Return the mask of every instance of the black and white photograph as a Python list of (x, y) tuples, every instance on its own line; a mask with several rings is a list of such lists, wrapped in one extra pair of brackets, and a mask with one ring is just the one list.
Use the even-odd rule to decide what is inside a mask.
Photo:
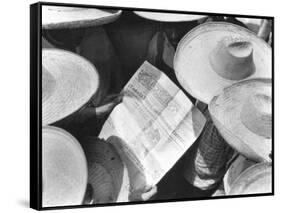
[(36, 83), (38, 95), (38, 121), (31, 121), (31, 125), (37, 125), (38, 133), (31, 137), (31, 168), (34, 175), (31, 175), (31, 207), (38, 209), (51, 209), (67, 207), (87, 207), (214, 199), (220, 198), (222, 203), (227, 198), (273, 195), (274, 175), (274, 158), (273, 121), (272, 116), (274, 99), (272, 82), (273, 70), (274, 18), (269, 16), (228, 14), (133, 8), (71, 4), (47, 3), (42, 2), (31, 5), (31, 32), (34, 26), (34, 59), (37, 65), (31, 66), (31, 81)]

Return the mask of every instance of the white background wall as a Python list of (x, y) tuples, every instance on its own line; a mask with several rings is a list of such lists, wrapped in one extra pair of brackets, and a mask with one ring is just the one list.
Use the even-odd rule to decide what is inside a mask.
[[(0, 23), (0, 91), (1, 95), (0, 108), (0, 172), (0, 212), (31, 212), (32, 210), (28, 208), (29, 190), (29, 5), (35, 1), (10, 0), (1, 2)], [(143, 0), (79, 0), (59, 1), (61, 2), (136, 7), (193, 11), (268, 15), (276, 17), (275, 22), (275, 69), (275, 80), (276, 84), (275, 89), (275, 117), (276, 121), (275, 132), (275, 148), (276, 158), (275, 177), (276, 183), (275, 187), (277, 196), (271, 197), (264, 197), (201, 201), (169, 203), (113, 207), (93, 208), (66, 210), (63, 212), (101, 212), (106, 213), (113, 212), (132, 212), (136, 213), (147, 212), (197, 212), (225, 212), (229, 213), (234, 212), (261, 212), (266, 213), (273, 210), (275, 212), (281, 202), (280, 195), (280, 147), (280, 127), (278, 119), (280, 119), (280, 99), (278, 98), (280, 89), (280, 35), (280, 5), (275, 1), (266, 0), (260, 1), (232, 0), (234, 1), (216, 0), (205, 1), (201, 0), (173, 0), (169, 1)]]

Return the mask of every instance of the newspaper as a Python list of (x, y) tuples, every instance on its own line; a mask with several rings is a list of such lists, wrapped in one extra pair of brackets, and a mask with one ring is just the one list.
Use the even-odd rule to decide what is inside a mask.
[(116, 106), (105, 123), (100, 133), (99, 137), (105, 139), (114, 145), (128, 168), (128, 172), (130, 181), (130, 190), (139, 190), (148, 185), (156, 185), (160, 180), (172, 167), (194, 142), (204, 127), (205, 119), (199, 110), (193, 106), (192, 102), (186, 96), (165, 74), (147, 62), (144, 62), (127, 84), (123, 90), (124, 96), (122, 103)]

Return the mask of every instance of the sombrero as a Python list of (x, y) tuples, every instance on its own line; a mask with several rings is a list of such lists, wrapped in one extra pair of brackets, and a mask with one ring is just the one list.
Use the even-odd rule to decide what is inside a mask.
[(198, 20), (204, 18), (208, 16), (203, 15), (185, 14), (172, 13), (158, 12), (154, 12), (138, 11), (134, 11), (135, 14), (143, 18), (156, 21), (165, 22), (185, 22)]
[(42, 128), (42, 201), (43, 207), (77, 205), (83, 204), (82, 203), (87, 184), (87, 164), (84, 152), (79, 143), (74, 137), (67, 132), (59, 128), (47, 126)]
[(271, 193), (272, 191), (272, 167), (270, 163), (260, 163), (252, 166), (247, 169), (239, 175), (232, 185), (231, 189), (227, 195), (235, 195), (250, 194), (267, 193)]
[(89, 8), (70, 7), (62, 6), (47, 6), (43, 5), (42, 8), (42, 29), (56, 29), (75, 28), (95, 26), (106, 24), (112, 22), (118, 18), (121, 14), (122, 10), (109, 10)]
[(118, 153), (112, 145), (103, 140), (99, 139), (95, 137), (89, 137), (80, 141), (85, 152), (88, 164), (89, 173), (88, 182), (92, 185), (94, 193), (93, 197), (94, 203), (100, 203), (123, 202), (127, 202), (129, 194), (129, 179), (127, 169), (123, 163)]
[(208, 104), (213, 97), (220, 92), (223, 88), (241, 80), (260, 77), (265, 78), (271, 78), (271, 67), (272, 51), (270, 47), (267, 43), (245, 28), (233, 24), (222, 22), (210, 22), (198, 26), (184, 36), (180, 42), (177, 48), (174, 59), (174, 67), (177, 79), (184, 89), (193, 96), (203, 102)]
[(265, 161), (271, 161), (272, 141), (272, 97), (271, 99), (272, 88), (270, 79), (251, 79), (236, 83), (229, 87), (225, 88), (221, 94), (213, 98), (208, 107), (213, 121), (219, 132), (223, 136), (227, 143), (247, 158), (256, 162)]
[(50, 124), (67, 116), (79, 109), (94, 95), (98, 87), (99, 77), (95, 67), (85, 59), (73, 53), (67, 51), (55, 49), (43, 49), (42, 52), (42, 125)]
[(239, 155), (231, 165), (227, 171), (223, 179), (225, 194), (229, 194), (229, 192), (233, 183), (240, 174), (248, 168), (253, 165), (257, 163), (255, 162), (250, 160), (241, 155)]

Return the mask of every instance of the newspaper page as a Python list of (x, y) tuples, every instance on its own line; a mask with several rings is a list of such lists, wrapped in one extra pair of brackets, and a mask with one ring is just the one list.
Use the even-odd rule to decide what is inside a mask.
[(143, 188), (148, 185), (156, 185), (160, 180), (172, 167), (194, 142), (199, 135), (203, 128), (205, 123), (205, 118), (180, 89), (162, 72), (147, 62), (144, 62), (127, 84), (123, 90), (124, 96), (122, 103), (116, 106), (105, 123), (99, 136), (115, 146), (127, 167), (130, 181), (130, 190), (138, 190)]

